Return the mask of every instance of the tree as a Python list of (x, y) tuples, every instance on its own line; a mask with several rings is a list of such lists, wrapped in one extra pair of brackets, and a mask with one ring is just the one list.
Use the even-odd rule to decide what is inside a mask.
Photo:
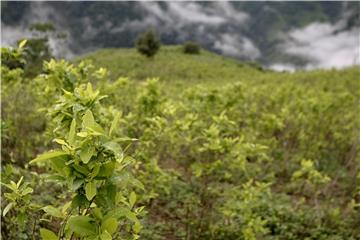
[(197, 42), (191, 41), (186, 42), (183, 46), (183, 52), (186, 54), (199, 54), (200, 52), (201, 47), (200, 46)]
[(53, 57), (51, 49), (49, 45), (49, 39), (51, 35), (55, 32), (55, 27), (50, 23), (35, 23), (30, 26), (30, 30), (32, 34), (32, 38), (27, 40), (27, 46), (25, 50), (25, 59), (27, 63), (25, 67), (25, 75), (31, 77), (35, 76), (41, 72), (42, 68), (43, 61), (49, 60)]
[(144, 55), (148, 57), (151, 57), (155, 55), (159, 49), (161, 43), (159, 37), (155, 31), (156, 30), (150, 30), (142, 34), (137, 38), (136, 43), (136, 47), (139, 52)]

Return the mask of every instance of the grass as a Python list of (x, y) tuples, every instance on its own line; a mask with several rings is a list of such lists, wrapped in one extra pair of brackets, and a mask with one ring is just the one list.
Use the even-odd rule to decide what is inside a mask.
[(181, 46), (163, 46), (158, 53), (152, 58), (147, 58), (141, 55), (134, 49), (104, 49), (82, 56), (76, 60), (88, 59), (92, 60), (95, 66), (104, 67), (110, 70), (112, 79), (122, 76), (126, 76), (133, 79), (143, 80), (147, 78), (158, 77), (161, 81), (172, 82), (182, 81), (185, 79), (189, 82), (196, 83), (205, 82), (232, 81), (236, 79), (247, 79), (254, 75), (261, 75), (263, 73), (250, 64), (241, 62), (234, 59), (226, 58), (210, 52), (202, 50), (200, 54), (183, 54)]
[(318, 80), (323, 83), (326, 88), (333, 81), (338, 81), (341, 79), (350, 83), (349, 91), (356, 91), (359, 87), (359, 82), (349, 80), (360, 77), (360, 66), (346, 68), (341, 70), (333, 69), (327, 70), (299, 71), (294, 73), (286, 72), (276, 72), (262, 68), (256, 64), (244, 62), (229, 58), (204, 50), (198, 55), (184, 54), (182, 51), (182, 46), (162, 46), (158, 53), (152, 58), (148, 58), (140, 54), (134, 49), (127, 49), (123, 48), (117, 49), (102, 49), (79, 57), (74, 60), (76, 62), (87, 59), (92, 61), (95, 67), (104, 67), (110, 71), (110, 80), (115, 80), (120, 77), (127, 77), (131, 80), (140, 81), (150, 78), (159, 78), (161, 82), (168, 88), (170, 94), (179, 92), (184, 87), (188, 87), (197, 84), (202, 84), (213, 87), (222, 86), (228, 83), (241, 81), (246, 82), (251, 85), (270, 83), (272, 88), (283, 81), (293, 81), (307, 87), (311, 88), (314, 82)]

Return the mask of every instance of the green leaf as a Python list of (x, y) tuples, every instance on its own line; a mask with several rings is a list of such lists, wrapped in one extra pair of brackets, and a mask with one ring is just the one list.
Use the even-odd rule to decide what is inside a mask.
[(138, 179), (134, 178), (132, 178), (130, 183), (134, 186), (142, 190), (144, 190), (144, 186)]
[(68, 135), (68, 139), (67, 139), (70, 145), (73, 145), (75, 140), (76, 132), (76, 119), (74, 118), (71, 123), (70, 130)]
[(129, 141), (134, 142), (139, 140), (136, 138), (122, 137), (121, 138), (117, 138), (112, 141), (119, 142), (127, 142)]
[(50, 151), (42, 154), (40, 155), (36, 158), (31, 161), (30, 160), (30, 164), (32, 164), (41, 162), (58, 157), (67, 155), (69, 154), (65, 152), (60, 150), (53, 150), (55, 151)]
[(63, 216), (62, 212), (58, 209), (52, 206), (45, 206), (47, 207), (43, 207), (42, 210), (43, 210), (48, 214), (55, 217), (59, 218), (63, 218)]
[(89, 170), (85, 167), (77, 164), (73, 164), (72, 166), (77, 172), (81, 173), (86, 176), (87, 175), (89, 174)]
[(100, 168), (100, 164), (97, 163), (94, 168), (93, 168), (91, 173), (89, 177), (92, 179), (98, 175)]
[(103, 217), (103, 215), (100, 208), (96, 207), (97, 208), (93, 208), (92, 212), (94, 217), (96, 217), (98, 219), (102, 219)]
[(128, 210), (127, 209), (124, 213), (127, 218), (132, 221), (136, 223), (136, 222), (140, 221), (137, 219), (137, 217), (135, 213)]
[(85, 190), (86, 196), (89, 201), (96, 195), (97, 191), (96, 182), (94, 181), (90, 181), (92, 182), (87, 183), (85, 187)]
[(58, 157), (57, 158), (51, 159), (52, 167), (52, 168), (60, 174), (64, 176), (66, 176), (66, 175), (68, 172), (69, 167), (66, 164), (66, 159), (65, 159)]
[(22, 196), (24, 196), (33, 192), (33, 189), (29, 187), (26, 187), (21, 193)]
[(91, 83), (87, 83), (87, 86), (86, 91), (89, 96), (92, 96), (93, 94), (93, 89)]
[(2, 185), (6, 187), (10, 190), (12, 191), (16, 191), (17, 189), (17, 187), (15, 183), (13, 184), (6, 184), (1, 182), (1, 186)]
[(86, 132), (80, 132), (76, 134), (78, 136), (84, 138), (88, 136), (88, 133)]
[(89, 162), (95, 151), (95, 148), (89, 144), (86, 144), (80, 151), (80, 158), (83, 163), (87, 164)]
[(15, 204), (16, 203), (12, 202), (10, 203), (4, 208), (3, 212), (3, 216), (5, 216), (11, 209)]
[(22, 175), (21, 177), (17, 183), (16, 185), (18, 189), (19, 188), (22, 182), (24, 177)]
[(133, 208), (134, 204), (135, 204), (136, 200), (137, 197), (135, 192), (131, 192), (129, 199), (130, 207), (131, 208)]
[(98, 124), (96, 123), (94, 123), (94, 125), (90, 127), (87, 127), (87, 130), (90, 130), (91, 133), (89, 134), (96, 136), (103, 136), (101, 135), (105, 136), (103, 128)]
[(13, 182), (15, 181), (10, 181), (10, 186), (12, 187), (13, 191), (17, 191), (18, 189), (17, 183)]
[(109, 150), (109, 151), (113, 152), (113, 153), (118, 161), (121, 161), (123, 158), (123, 152), (121, 147), (118, 143), (114, 142), (110, 142), (112, 141), (108, 142), (103, 145), (105, 149)]
[(87, 236), (96, 234), (96, 228), (95, 224), (91, 223), (91, 222), (93, 219), (87, 216), (72, 216), (68, 221), (68, 226), (71, 231), (74, 232), (80, 236)]
[(63, 204), (62, 209), (61, 207), (61, 212), (62, 214), (66, 214), (67, 209), (69, 209), (69, 206), (70, 208), (72, 202), (70, 201), (66, 202), (68, 203)]
[(61, 145), (66, 145), (66, 142), (62, 139), (54, 139), (53, 141)]
[(98, 172), (97, 177), (107, 177), (111, 175), (114, 171), (115, 167), (115, 162), (111, 161), (109, 161), (101, 165), (99, 173)]
[(44, 228), (40, 228), (40, 233), (42, 240), (58, 240), (58, 239), (57, 235), (53, 232), (49, 230)]
[(98, 192), (96, 196), (96, 203), (100, 206), (106, 206), (110, 208), (111, 209), (114, 207), (117, 202), (116, 201), (117, 188), (114, 184), (108, 183), (104, 183), (106, 184), (102, 185)]
[(136, 233), (139, 233), (142, 227), (140, 223), (141, 222), (135, 222), (135, 223), (132, 228), (134, 229), (132, 230)]
[(85, 204), (88, 202), (85, 196), (81, 194), (77, 194), (73, 199), (71, 203), (71, 207), (74, 208), (76, 208)]
[(106, 231), (105, 231), (100, 235), (100, 239), (103, 240), (112, 240), (112, 236)]
[(85, 129), (89, 127), (92, 127), (95, 123), (95, 122), (92, 112), (89, 110), (87, 110), (83, 116), (82, 120), (83, 120), (82, 124), (82, 128)]
[(73, 190), (71, 191), (75, 191), (77, 190), (81, 187), (84, 182), (84, 179), (78, 179), (76, 178), (72, 183), (71, 189)]
[(103, 232), (106, 231), (111, 235), (116, 232), (116, 231), (118, 227), (118, 222), (115, 218), (111, 217), (112, 218), (109, 218), (102, 222), (101, 228)]
[(27, 41), (26, 39), (24, 40), (23, 40), (19, 43), (18, 47), (21, 49), (26, 45)]
[(100, 125), (96, 123), (92, 113), (90, 110), (87, 110), (82, 119), (83, 119), (82, 126), (82, 131), (84, 132), (88, 132), (86, 131), (90, 130), (90, 134), (97, 136), (104, 135), (104, 131)]
[(113, 131), (118, 125), (120, 118), (120, 113), (117, 113), (114, 118), (111, 124), (111, 126), (109, 132), (109, 136), (111, 136)]

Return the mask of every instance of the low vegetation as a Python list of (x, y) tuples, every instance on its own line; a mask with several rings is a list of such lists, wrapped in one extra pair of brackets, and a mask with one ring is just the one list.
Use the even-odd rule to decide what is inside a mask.
[(359, 67), (335, 70), (288, 73), (279, 73), (261, 69), (204, 51), (198, 55), (183, 54), (181, 46), (163, 47), (151, 62), (138, 54), (135, 49), (102, 50), (71, 62), (50, 60), (45, 62), (41, 74), (33, 78), (23, 73), (27, 63), (23, 59), (27, 43), (21, 42), (19, 49), (2, 49), (2, 84), (2, 176), (2, 239), (80, 239), (84, 240), (133, 239), (211, 239), (215, 240), (236, 239), (252, 240), (259, 239), (360, 239), (360, 169), (359, 142), (360, 118), (358, 109), (360, 96)]

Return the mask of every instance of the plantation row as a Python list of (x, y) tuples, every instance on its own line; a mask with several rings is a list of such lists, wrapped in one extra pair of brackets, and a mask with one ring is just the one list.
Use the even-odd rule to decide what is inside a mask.
[(77, 64), (52, 60), (44, 63), (42, 73), (34, 78), (25, 77), (23, 54), (26, 42), (22, 42), (18, 49), (2, 49), (2, 170), (2, 238), (7, 239), (81, 239), (85, 240), (132, 239), (242, 239), (246, 240), (265, 239), (360, 239), (360, 179), (359, 134), (360, 120), (358, 108), (360, 95), (359, 67), (328, 73), (322, 71), (298, 75), (266, 73), (253, 81), (236, 81), (222, 84), (220, 75), (218, 84), (178, 85), (176, 91), (160, 79), (150, 79), (141, 82), (123, 77), (110, 81), (108, 69), (96, 68), (85, 60)]

